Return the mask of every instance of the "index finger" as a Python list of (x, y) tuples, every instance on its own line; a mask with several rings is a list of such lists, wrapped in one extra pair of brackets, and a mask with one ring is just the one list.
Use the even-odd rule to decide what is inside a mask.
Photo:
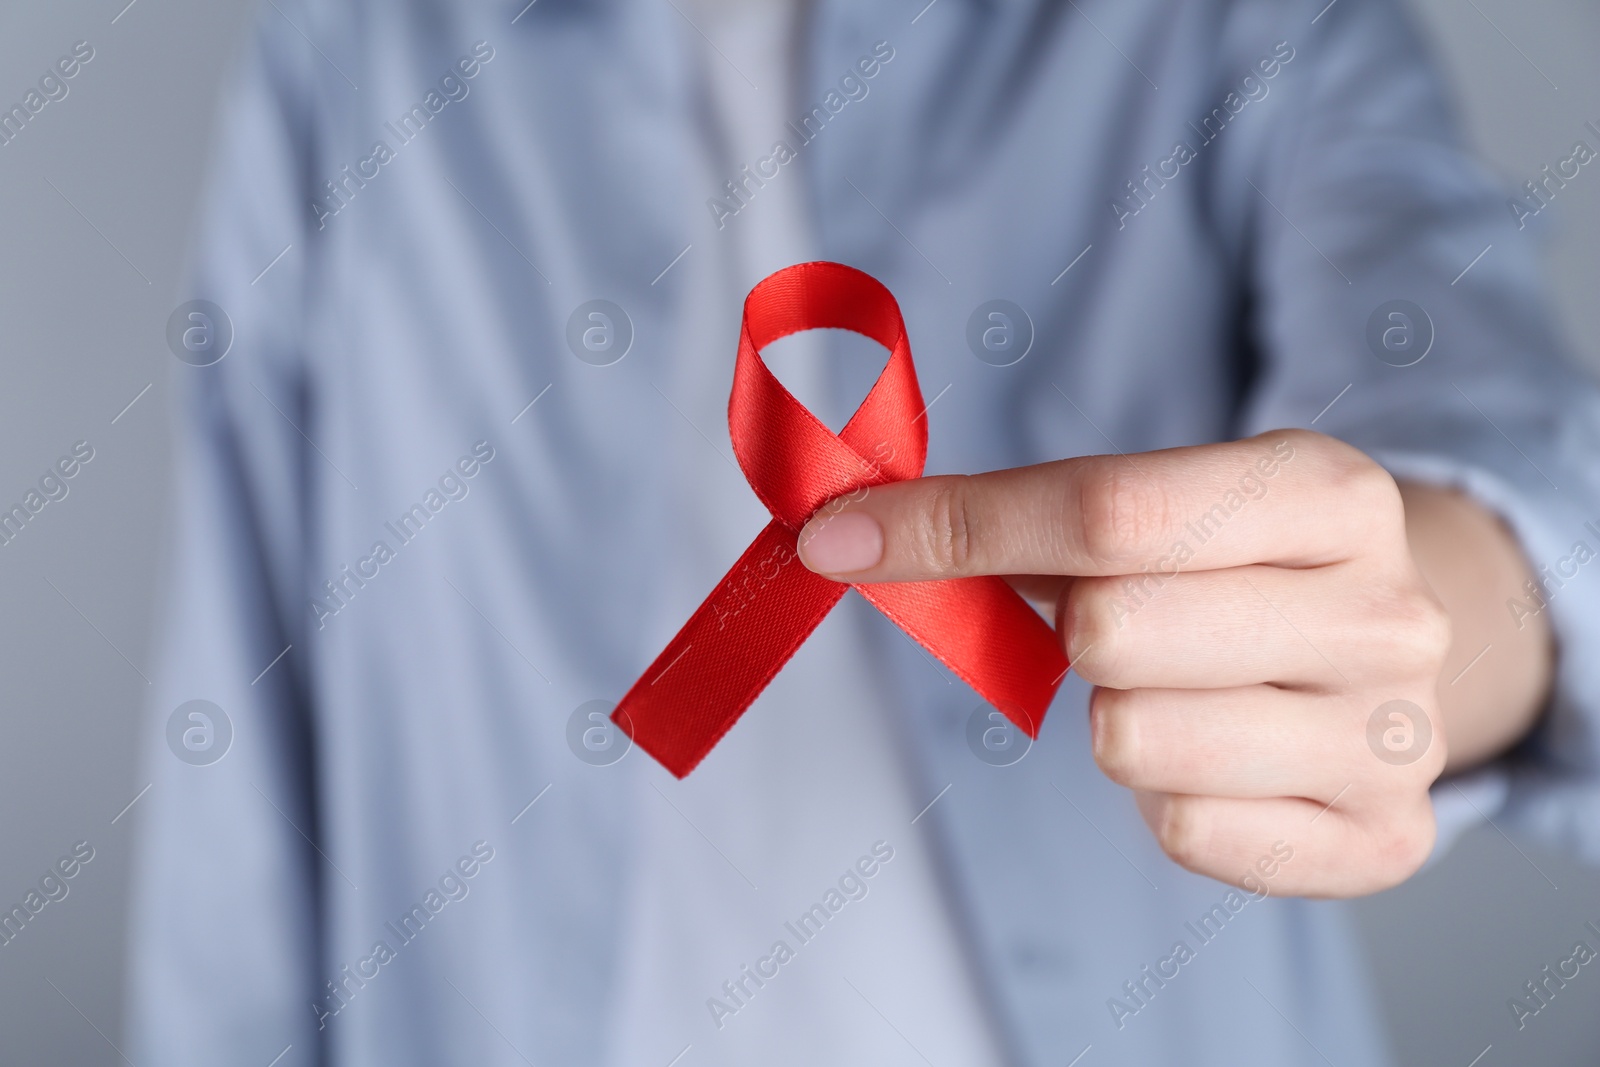
[(797, 547), (802, 561), (815, 572), (859, 582), (930, 580), (988, 574), (1118, 575), (1159, 568), (1167, 571), (1215, 569), (1261, 563), (1311, 567), (1347, 559), (1375, 537), (1404, 536), (1393, 521), (1399, 497), (1392, 478), (1357, 449), (1320, 434), (1287, 429), (1243, 440), (1128, 455), (1089, 456), (975, 475), (932, 477), (878, 486), (824, 506), (801, 531)]

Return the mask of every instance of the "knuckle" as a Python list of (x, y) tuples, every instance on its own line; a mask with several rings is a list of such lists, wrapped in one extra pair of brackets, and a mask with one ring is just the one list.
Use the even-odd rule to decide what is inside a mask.
[(1414, 670), (1419, 669), (1431, 676), (1438, 674), (1450, 649), (1453, 635), (1449, 614), (1435, 596), (1419, 582), (1410, 588), (1400, 590), (1388, 600), (1383, 609), (1388, 622), (1388, 638), (1402, 669)]
[(1402, 499), (1397, 482), (1387, 470), (1363, 456), (1348, 476), (1349, 488), (1355, 506), (1369, 508), (1376, 519), (1390, 524), (1403, 525), (1404, 512)]
[(1421, 596), (1421, 603), (1419, 607), (1417, 625), (1420, 650), (1428, 662), (1441, 667), (1453, 643), (1453, 630), (1450, 615), (1436, 596), (1424, 590)]
[(1058, 620), (1058, 630), (1062, 635), (1073, 669), (1085, 680), (1100, 686), (1115, 686), (1122, 676), (1118, 668), (1121, 632), (1124, 621), (1119, 613), (1117, 579), (1112, 577), (1086, 577), (1073, 580), (1062, 600)]
[(1344, 512), (1369, 528), (1404, 532), (1404, 507), (1397, 482), (1387, 470), (1354, 447), (1338, 442), (1338, 449), (1329, 455), (1330, 480), (1335, 499), (1342, 501)]
[(1163, 852), (1176, 863), (1188, 870), (1199, 872), (1206, 856), (1210, 840), (1210, 826), (1203, 807), (1197, 801), (1201, 799), (1184, 795), (1176, 795), (1168, 798), (1164, 804), (1156, 835)]
[(1128, 691), (1097, 688), (1091, 698), (1090, 708), (1093, 756), (1101, 771), (1112, 781), (1128, 787), (1135, 786), (1141, 761), (1138, 728)]
[(1404, 881), (1419, 870), (1431, 854), (1435, 843), (1437, 831), (1431, 806), (1425, 803), (1418, 810), (1404, 817), (1395, 818), (1374, 831), (1374, 847), (1377, 870), (1387, 885), (1395, 885)]
[(1366, 460), (1365, 453), (1337, 437), (1317, 431), (1300, 427), (1287, 427), (1264, 433), (1258, 436), (1276, 441), (1287, 441), (1295, 454), (1305, 453), (1323, 463), (1348, 461), (1353, 462)]
[(1303, 453), (1311, 459), (1302, 472), (1314, 477), (1326, 492), (1323, 497), (1341, 529), (1353, 540), (1377, 537), (1391, 543), (1404, 538), (1404, 506), (1398, 484), (1390, 473), (1362, 450), (1335, 437), (1307, 430), (1289, 429), (1270, 433), (1271, 439), (1289, 442), (1293, 454)]
[(1092, 472), (1085, 475), (1079, 486), (1079, 513), (1082, 549), (1088, 560), (1104, 565), (1119, 565), (1135, 561), (1139, 548), (1166, 526), (1171, 503), (1160, 486), (1115, 457), (1097, 463)]
[(927, 531), (926, 556), (940, 574), (964, 575), (974, 562), (975, 541), (973, 524), (975, 520), (970, 504), (970, 482), (965, 476), (952, 476), (939, 479), (928, 502), (928, 516), (923, 528)]
[(1296, 454), (1303, 452), (1327, 462), (1344, 456), (1355, 457), (1364, 455), (1360, 451), (1339, 438), (1317, 431), (1300, 427), (1285, 427), (1259, 436), (1289, 441)]
[[(1448, 742), (1444, 732), (1442, 719), (1437, 710), (1424, 705), (1431, 729), (1427, 750), (1409, 768), (1413, 779), (1404, 784), (1412, 796), (1425, 795), (1430, 786), (1442, 775), (1448, 761)], [(1432, 805), (1425, 805), (1431, 810)]]
[[(1362, 788), (1370, 790), (1375, 811), (1389, 812), (1403, 809), (1425, 794), (1447, 767), (1449, 747), (1441, 714), (1431, 694), (1432, 682), (1425, 685), (1427, 692), (1400, 690), (1404, 695), (1396, 699), (1394, 690), (1383, 688), (1352, 694), (1351, 750), (1370, 749), (1360, 754)], [(1384, 751), (1395, 729), (1404, 730), (1401, 716), (1386, 713), (1392, 700), (1411, 705), (1426, 718), (1395, 738), (1394, 759), (1387, 758)]]

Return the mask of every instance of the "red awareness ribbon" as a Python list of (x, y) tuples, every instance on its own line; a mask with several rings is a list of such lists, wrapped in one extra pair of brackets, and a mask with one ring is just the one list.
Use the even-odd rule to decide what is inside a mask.
[[(1052, 628), (998, 576), (894, 583), (843, 583), (815, 574), (797, 559), (798, 532), (828, 502), (844, 496), (859, 500), (872, 486), (921, 477), (927, 450), (926, 414), (899, 305), (886, 287), (868, 274), (835, 262), (811, 262), (784, 268), (761, 281), (747, 296), (729, 406), (731, 442), (748, 483), (774, 517), (616, 707), (612, 721), (669, 771), (681, 779), (699, 764), (843, 596), (852, 587), (1033, 739), (1069, 664)], [(835, 435), (777, 380), (759, 355), (763, 347), (789, 334), (816, 328), (844, 328), (867, 336), (891, 351), (883, 371), (841, 433)]]

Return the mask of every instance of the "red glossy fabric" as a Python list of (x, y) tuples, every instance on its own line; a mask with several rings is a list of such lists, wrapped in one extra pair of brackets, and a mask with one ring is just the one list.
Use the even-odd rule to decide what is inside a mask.
[[(1000, 578), (987, 577), (928, 582), (847, 584), (820, 577), (801, 564), (795, 551), (799, 531), (823, 505), (836, 498), (867, 493), (875, 485), (920, 477), (927, 452), (927, 421), (901, 313), (892, 293), (872, 276), (838, 263), (812, 262), (786, 268), (761, 281), (747, 296), (729, 406), (730, 432), (739, 465), (773, 519), (616, 707), (612, 718), (638, 744), (680, 779), (700, 763), (850, 587), (856, 590), (1033, 738), (1068, 666), (1053, 630)], [(765, 365), (759, 352), (768, 344), (793, 332), (826, 327), (849, 329), (876, 340), (891, 352), (886, 367), (844, 429), (836, 435), (795, 399)]]

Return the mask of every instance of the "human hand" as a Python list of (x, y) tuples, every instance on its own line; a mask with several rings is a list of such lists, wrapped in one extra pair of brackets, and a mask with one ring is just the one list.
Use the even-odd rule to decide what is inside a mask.
[(1095, 686), (1090, 707), (1094, 758), (1109, 778), (1134, 790), (1140, 810), (1164, 851), (1185, 868), (1237, 885), (1277, 841), (1291, 845), (1294, 859), (1274, 874), (1274, 892), (1311, 896), (1350, 896), (1384, 889), (1408, 878), (1432, 851), (1434, 823), (1428, 788), (1446, 766), (1436, 687), (1450, 642), (1450, 619), (1411, 558), (1400, 492), (1390, 475), (1357, 449), (1320, 434), (1287, 429), (1240, 441), (1124, 456), (1091, 456), (977, 475), (933, 477), (873, 487), (822, 508), (799, 536), (799, 557), (813, 571), (852, 582), (908, 581), (1003, 574), (1025, 593), (1054, 599), (1056, 626), (1075, 671)]

